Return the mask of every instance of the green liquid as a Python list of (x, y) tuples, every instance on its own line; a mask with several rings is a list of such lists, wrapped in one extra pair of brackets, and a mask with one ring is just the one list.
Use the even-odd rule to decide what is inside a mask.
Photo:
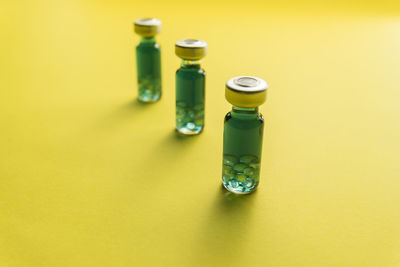
[(154, 102), (160, 99), (161, 95), (161, 69), (160, 46), (156, 43), (154, 38), (142, 38), (141, 42), (136, 48), (137, 67), (138, 83), (138, 100), (145, 102)]
[(225, 118), (224, 129), (223, 152), (223, 170), (222, 174), (223, 180), (223, 185), (231, 192), (243, 194), (249, 193), (255, 190), (259, 183), (260, 163), (261, 158), (264, 122), (262, 115), (258, 113), (258, 108), (243, 108), (233, 107), (232, 111), (227, 114)]
[(205, 87), (205, 71), (201, 68), (199, 63), (195, 61), (183, 61), (182, 67), (178, 69), (176, 73), (176, 128), (178, 132), (185, 134), (198, 134), (203, 130), (204, 124)]

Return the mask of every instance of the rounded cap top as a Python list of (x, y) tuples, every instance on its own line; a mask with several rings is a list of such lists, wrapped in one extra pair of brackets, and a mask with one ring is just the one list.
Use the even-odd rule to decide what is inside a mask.
[(202, 40), (192, 39), (185, 39), (183, 40), (177, 41), (175, 44), (175, 52), (177, 56), (183, 59), (190, 60), (198, 60), (202, 58), (206, 55), (207, 51), (207, 44), (206, 42)]
[(238, 76), (228, 80), (226, 84), (225, 95), (228, 102), (235, 106), (242, 107), (255, 107), (259, 106), (265, 102), (267, 93), (268, 85), (263, 79), (257, 77), (251, 76)]
[(141, 18), (134, 21), (134, 31), (139, 35), (143, 37), (152, 37), (154, 36), (161, 31), (161, 24), (162, 24), (160, 20), (155, 18)]

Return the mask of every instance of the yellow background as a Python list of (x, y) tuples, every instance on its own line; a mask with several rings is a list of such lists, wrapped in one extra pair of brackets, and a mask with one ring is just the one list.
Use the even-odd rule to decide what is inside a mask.
[[(95, 1), (61, 0), (17, 1), (7, 0), (0, 3), (0, 123), (0, 266), (391, 266), (400, 266), (400, 120), (400, 1), (394, 1), (220, 1)], [(260, 108), (266, 120), (260, 187), (255, 194), (236, 198), (221, 188), (222, 132), (224, 114), (231, 108), (224, 98), (224, 84), (231, 76), (250, 74), (264, 78), (270, 85), (267, 102)], [(174, 133), (175, 71), (181, 62), (174, 54), (174, 41), (185, 38), (198, 38), (208, 41), (209, 52), (202, 65), (207, 72), (206, 127), (202, 135), (191, 138), (177, 138)], [(132, 31), (133, 18), (155, 16), (163, 20), (163, 31), (157, 38), (162, 47), (163, 99), (154, 105), (141, 105), (136, 102), (136, 71), (134, 49), (140, 39)]]

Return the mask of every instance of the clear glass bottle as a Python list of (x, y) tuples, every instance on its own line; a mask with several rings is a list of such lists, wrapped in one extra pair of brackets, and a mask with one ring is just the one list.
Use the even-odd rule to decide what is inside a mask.
[(266, 82), (259, 78), (251, 76), (239, 76), (231, 79), (226, 83), (225, 95), (228, 102), (233, 105), (232, 110), (225, 115), (223, 142), (223, 160), (222, 181), (225, 188), (233, 193), (242, 194), (247, 194), (253, 192), (259, 184), (260, 166), (261, 161), (264, 121), (263, 116), (258, 112), (258, 107), (265, 102), (268, 86)]
[(176, 41), (175, 48), (176, 55), (182, 59), (181, 67), (176, 71), (176, 129), (179, 133), (187, 135), (195, 135), (201, 133), (204, 127), (205, 88), (205, 80), (206, 72), (200, 67), (201, 59), (206, 55), (207, 45), (206, 41), (191, 39)]
[(161, 96), (161, 53), (160, 46), (155, 39), (155, 35), (161, 31), (161, 21), (154, 18), (144, 18), (142, 19), (138, 19), (134, 21), (134, 29), (136, 33), (142, 37), (140, 42), (136, 49), (137, 70), (138, 84), (138, 99), (143, 102), (155, 102), (159, 100)]

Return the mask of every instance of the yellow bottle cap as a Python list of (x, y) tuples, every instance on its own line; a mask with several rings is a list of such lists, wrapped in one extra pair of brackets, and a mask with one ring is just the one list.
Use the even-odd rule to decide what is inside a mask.
[(266, 99), (267, 94), (268, 84), (262, 79), (257, 77), (251, 76), (239, 76), (232, 78), (226, 83), (225, 96), (228, 102), (235, 106), (248, 108), (251, 107), (257, 107), (264, 103)]
[(134, 31), (139, 35), (143, 37), (149, 38), (154, 36), (161, 31), (161, 21), (155, 18), (142, 18), (134, 21)]
[(199, 60), (205, 56), (207, 51), (207, 44), (206, 42), (202, 40), (190, 39), (186, 39), (178, 41), (177, 41), (175, 45), (175, 52), (177, 56), (183, 59), (188, 60)]

